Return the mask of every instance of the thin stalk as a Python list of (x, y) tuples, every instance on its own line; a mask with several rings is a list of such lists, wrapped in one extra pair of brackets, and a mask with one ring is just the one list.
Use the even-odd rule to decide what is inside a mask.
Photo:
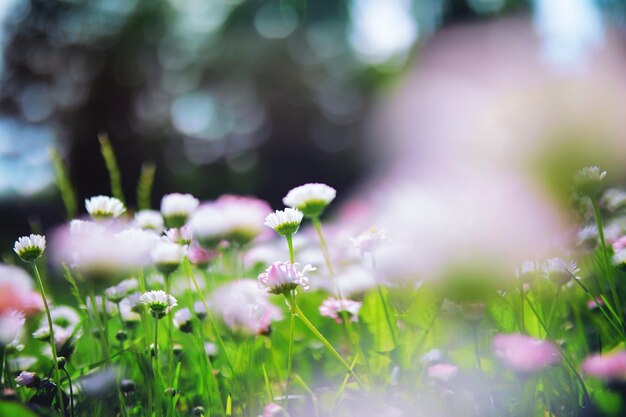
[(234, 368), (231, 361), (222, 338), (220, 334), (219, 330), (211, 312), (209, 308), (203, 293), (199, 287), (196, 280), (194, 275), (189, 261), (186, 255), (183, 260), (183, 263), (185, 271), (191, 279), (200, 298), (204, 306), (207, 313), (207, 316), (210, 322), (221, 352), (223, 352), (229, 367), (233, 376), (235, 375)]
[(293, 264), (295, 263), (295, 259), (293, 246), (292, 235), (290, 234), (286, 235), (285, 236), (285, 237), (287, 241), (289, 252), (290, 259), (290, 263)]
[(53, 324), (48, 303), (47, 298), (41, 277), (36, 264), (33, 260), (31, 264), (40, 290), (48, 324), (50, 336), (49, 341), (51, 348), (53, 359), (53, 364), (55, 377), (55, 381), (57, 385), (57, 399), (62, 415), (65, 415), (65, 410), (61, 388), (61, 378), (59, 368), (54, 333)]
[(310, 395), (314, 410), (315, 416), (319, 417), (319, 409), (317, 396), (315, 394), (312, 390), (298, 374), (294, 374), (294, 380), (298, 382), (305, 390)]
[(525, 311), (524, 313), (525, 305), (524, 288), (524, 284), (521, 279), (519, 284), (520, 298), (520, 329), (522, 333), (526, 333), (525, 328)]
[[(0, 363), (0, 381), (3, 377), (5, 369), (4, 364), (5, 366), (6, 354), (6, 348), (4, 345), (0, 345), (0, 349), (2, 353), (2, 360)], [(8, 377), (6, 380), (8, 384)]]
[(71, 417), (74, 417), (74, 400), (73, 387), (71, 377), (68, 371), (65, 368), (63, 369), (68, 379), (68, 383), (70, 394), (70, 411)]
[(304, 313), (299, 308), (296, 303), (295, 296), (291, 300), (287, 298), (289, 304), (293, 314), (297, 315), (298, 317), (303, 323), (318, 339), (328, 350), (344, 367), (352, 376), (360, 387), (360, 388), (364, 389), (364, 384), (360, 377), (353, 370), (350, 366), (336, 350), (332, 345), (318, 330), (308, 319)]
[[(342, 306), (342, 310), (340, 313), (342, 317), (342, 321), (348, 335), (349, 342), (351, 343), (354, 350), (357, 354), (361, 351), (357, 337), (352, 328), (352, 324), (346, 310), (343, 307), (344, 297), (334, 277), (335, 274), (325, 238), (323, 232), (321, 222), (318, 216), (311, 217), (311, 221), (316, 231), (320, 243), (320, 247), (327, 266), (328, 268), (333, 286)], [(366, 364), (368, 360), (366, 355), (362, 355)], [(394, 344), (397, 346), (395, 342), (395, 334), (394, 337)], [(369, 369), (369, 364), (367, 364), (367, 365)]]
[(591, 198), (597, 227), (603, 254), (603, 258), (605, 266), (607, 277), (609, 283), (614, 305), (617, 310), (619, 307), (619, 313), (620, 325), (623, 325), (624, 320), (620, 302), (617, 292), (613, 275), (611, 271), (611, 267), (605, 239), (604, 235), (602, 219), (598, 202), (596, 198)]
[(377, 291), (381, 304), (382, 304), (386, 322), (394, 344), (394, 347), (398, 347), (398, 344), (396, 336), (395, 329), (392, 323), (388, 300), (385, 296), (381, 282), (378, 278), (376, 259), (373, 252), (371, 255), (372, 263), (372, 267), (374, 271), (377, 283)]
[(285, 404), (288, 412), (289, 398), (289, 394), (292, 376), (293, 350), (293, 346), (295, 323), (295, 314), (291, 314), (290, 321), (289, 337), (288, 352), (287, 375), (286, 383), (285, 388)]
[(320, 242), (320, 246), (326, 263), (328, 268), (331, 275), (334, 275), (334, 271), (332, 263), (330, 257), (327, 245), (323, 233), (321, 223), (318, 216), (316, 216), (311, 218), (312, 223), (317, 233)]
[(154, 367), (153, 367), (155, 382), (155, 399), (156, 397), (155, 406), (156, 408), (155, 413), (157, 416), (161, 414), (160, 398), (161, 382), (160, 372), (159, 365), (159, 358), (158, 337), (159, 319), (156, 317), (154, 317), (155, 323), (155, 328), (154, 351)]
[[(336, 411), (339, 406), (342, 398), (350, 376), (349, 372), (344, 378), (340, 387), (338, 391), (334, 407)], [(358, 356), (356, 354), (350, 366), (352, 370), (353, 369), (357, 362)]]
[[(112, 366), (112, 358), (108, 341), (108, 329), (106, 323), (106, 302), (104, 298), (102, 298), (102, 312), (99, 310), (97, 305), (93, 287), (90, 287), (89, 295), (91, 302), (94, 316), (98, 330), (101, 336), (104, 359), (105, 363), (110, 367)], [(124, 398), (121, 392), (119, 384), (116, 384), (116, 389), (122, 417), (127, 417), (127, 412)], [(104, 319), (105, 323), (102, 323)]]
[[(167, 326), (167, 345), (168, 347), (167, 352), (167, 356), (168, 372), (171, 377), (173, 370), (174, 357), (173, 352), (173, 338), (172, 334), (173, 320), (172, 314), (166, 314)], [(165, 290), (167, 294), (170, 294), (170, 284), (171, 274), (166, 274), (164, 278), (165, 284)]]
[[(577, 381), (581, 387), (585, 400), (588, 404), (589, 398), (587, 389), (584, 381), (576, 369), (574, 365), (564, 352), (562, 356), (568, 366), (577, 379)], [(544, 330), (547, 337), (550, 337), (550, 333), (546, 324), (530, 301), (526, 300), (541, 326)]]
[(624, 339), (626, 339), (626, 334), (625, 336), (623, 331), (618, 324), (613, 321), (607, 312), (605, 308), (590, 291), (581, 281), (573, 277), (573, 281), (577, 283), (581, 288), (595, 303), (605, 318), (622, 337)]

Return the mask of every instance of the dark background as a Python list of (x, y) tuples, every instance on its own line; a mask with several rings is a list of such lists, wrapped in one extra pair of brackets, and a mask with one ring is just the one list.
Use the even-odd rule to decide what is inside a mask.
[[(142, 163), (151, 162), (157, 166), (152, 198), (154, 208), (164, 193), (189, 192), (204, 200), (226, 193), (254, 194), (269, 201), (275, 207), (281, 207), (281, 197), (292, 187), (312, 180), (332, 184), (343, 196), (368, 176), (386, 165), (368, 151), (366, 140), (386, 140), (372, 135), (368, 121), (379, 98), (393, 91), (419, 56), (420, 46), (439, 28), (458, 22), (493, 19), (503, 15), (532, 13), (532, 1), (413, 0), (408, 13), (418, 26), (417, 40), (398, 55), (376, 61), (363, 59), (350, 43), (349, 29), (355, 24), (350, 1), (302, 0), (224, 2), (171, 0), (85, 1), (18, 0), (13, 3), (4, 19), (3, 62), (0, 84), (0, 122), (14, 126), (0, 144), (0, 165), (6, 179), (18, 178), (2, 190), (0, 212), (3, 247), (30, 230), (29, 221), (42, 224), (45, 229), (63, 220), (63, 204), (52, 183), (47, 148), (54, 147), (63, 155), (81, 207), (85, 197), (110, 193), (109, 179), (99, 150), (98, 133), (108, 133), (122, 172), (124, 194), (129, 206), (135, 206), (136, 187)], [(268, 39), (260, 33), (261, 10), (274, 17), (277, 30), (291, 30), (288, 36)], [(622, 22), (623, 1), (602, 1), (597, 3), (611, 19)], [(33, 181), (33, 192), (20, 188), (20, 181)], [(217, 16), (222, 16), (218, 25), (212, 23)], [(273, 29), (271, 18), (264, 28)], [(41, 156), (31, 157), (35, 149)]]

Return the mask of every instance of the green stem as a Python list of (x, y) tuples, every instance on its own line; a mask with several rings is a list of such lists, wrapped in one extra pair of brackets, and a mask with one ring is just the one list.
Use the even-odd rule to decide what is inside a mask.
[(51, 316), (46, 294), (41, 277), (40, 275), (35, 261), (32, 261), (31, 263), (41, 294), (48, 323), (50, 336), (49, 340), (51, 347), (55, 377), (55, 381), (57, 385), (57, 399), (62, 415), (65, 415), (65, 410), (61, 388), (61, 378), (59, 368), (53, 326), (53, 322)]
[(378, 278), (377, 269), (376, 259), (373, 252), (372, 254), (372, 266), (374, 271), (376, 275), (376, 280), (378, 281), (377, 288), (378, 295), (381, 303), (382, 304), (386, 322), (394, 344), (394, 348), (398, 346), (395, 330), (391, 319), (391, 315), (389, 311), (389, 305), (388, 300), (385, 296), (381, 282)]
[(353, 370), (350, 366), (328, 341), (307, 318), (297, 305), (294, 297), (290, 300), (287, 296), (287, 300), (290, 306), (292, 313), (298, 316), (298, 317), (303, 323), (318, 339), (328, 350), (345, 368), (352, 376), (361, 388), (364, 389), (364, 385), (361, 379)]
[(186, 255), (183, 260), (183, 264), (185, 271), (193, 282), (196, 290), (204, 306), (209, 320), (213, 329), (214, 336), (215, 336), (219, 346), (221, 352), (223, 352), (229, 367), (233, 376), (235, 375), (234, 368), (231, 361), (222, 338), (220, 334), (219, 330), (211, 312), (209, 308), (203, 293), (199, 287), (196, 280), (194, 275), (189, 261)]
[[(575, 376), (583, 392), (584, 397), (587, 402), (589, 401), (588, 391), (582, 378), (574, 365), (564, 352), (562, 356), (568, 366), (572, 372)], [(537, 319), (539, 323), (544, 330), (547, 338), (550, 338), (550, 333), (546, 324), (540, 316), (538, 312), (530, 301), (526, 299), (531, 310)]]
[(287, 375), (285, 390), (285, 398), (286, 410), (288, 411), (289, 398), (289, 394), (292, 376), (293, 351), (293, 346), (295, 323), (295, 315), (291, 314), (290, 320), (289, 339), (288, 352)]
[(73, 387), (71, 377), (68, 371), (64, 367), (64, 371), (68, 379), (68, 383), (70, 394), (70, 411), (71, 417), (74, 417), (74, 402)]
[(319, 217), (316, 216), (311, 218), (312, 223), (317, 233), (320, 242), (320, 246), (328, 268), (331, 276), (334, 275), (334, 271), (332, 263), (330, 257), (328, 249), (327, 244), (324, 237), (321, 224)]
[(581, 281), (573, 277), (573, 281), (577, 283), (596, 305), (609, 324), (621, 335), (622, 339), (626, 339), (626, 336), (623, 331), (618, 324), (614, 322), (612, 318), (608, 314), (606, 309), (590, 291)]
[[(6, 348), (4, 345), (0, 345), (0, 348), (2, 360), (0, 363), (0, 381), (3, 377), (5, 369), (4, 367), (6, 356)], [(7, 376), (6, 380), (6, 384), (7, 382), (7, 385), (9, 380)], [(9, 387), (5, 384), (5, 388)]]
[[(174, 360), (173, 349), (173, 338), (172, 334), (173, 320), (173, 314), (167, 314), (167, 345), (168, 347), (167, 352), (167, 356), (168, 372), (171, 377), (173, 373), (173, 364)], [(166, 274), (164, 277), (166, 294), (170, 294), (170, 282), (171, 274)]]
[(288, 245), (290, 260), (291, 264), (293, 264), (295, 263), (295, 259), (293, 246), (292, 235), (290, 234), (286, 235), (285, 235)]
[(158, 337), (159, 319), (156, 317), (154, 317), (155, 323), (155, 328), (154, 351), (154, 369), (153, 367), (155, 382), (155, 399), (156, 397), (155, 406), (156, 408), (155, 413), (157, 416), (161, 414), (161, 408), (159, 399), (161, 394), (161, 381), (159, 365), (159, 358)]
[(520, 294), (520, 330), (522, 333), (526, 333), (525, 328), (525, 311), (524, 313), (525, 306), (524, 287), (524, 283), (520, 280), (519, 288)]
[(601, 245), (603, 256), (605, 271), (609, 283), (614, 305), (616, 309), (619, 309), (619, 321), (620, 325), (623, 325), (624, 320), (620, 301), (617, 292), (613, 275), (611, 271), (611, 268), (609, 256), (604, 235), (602, 219), (598, 202), (596, 198), (591, 198), (597, 227)]

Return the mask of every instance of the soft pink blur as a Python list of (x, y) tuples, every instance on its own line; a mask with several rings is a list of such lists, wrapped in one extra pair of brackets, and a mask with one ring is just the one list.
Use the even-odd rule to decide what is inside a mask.
[(540, 340), (521, 334), (500, 334), (495, 336), (492, 342), (492, 348), (495, 356), (502, 360), (504, 364), (516, 371), (522, 373), (528, 373), (537, 371), (549, 366), (559, 363), (561, 359), (561, 355), (557, 347), (549, 342)]
[(583, 372), (588, 375), (607, 380), (626, 380), (626, 351), (619, 351), (614, 353), (604, 354), (596, 354), (588, 356), (583, 362), (581, 366)]

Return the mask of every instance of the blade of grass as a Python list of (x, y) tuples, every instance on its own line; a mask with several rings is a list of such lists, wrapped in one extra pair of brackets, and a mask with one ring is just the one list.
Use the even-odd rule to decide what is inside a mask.
[(69, 177), (67, 170), (59, 153), (54, 149), (50, 149), (50, 156), (53, 164), (55, 175), (55, 181), (65, 207), (66, 215), (67, 220), (75, 217), (77, 212), (77, 202), (76, 195)]
[(102, 133), (98, 137), (100, 144), (100, 149), (108, 171), (110, 178), (112, 195), (124, 203), (125, 201), (122, 188), (121, 175), (116, 159), (114, 151), (106, 134)]
[(142, 166), (140, 175), (137, 187), (137, 208), (140, 210), (147, 210), (151, 208), (151, 196), (154, 180), (156, 168), (155, 164), (149, 163), (143, 163)]

